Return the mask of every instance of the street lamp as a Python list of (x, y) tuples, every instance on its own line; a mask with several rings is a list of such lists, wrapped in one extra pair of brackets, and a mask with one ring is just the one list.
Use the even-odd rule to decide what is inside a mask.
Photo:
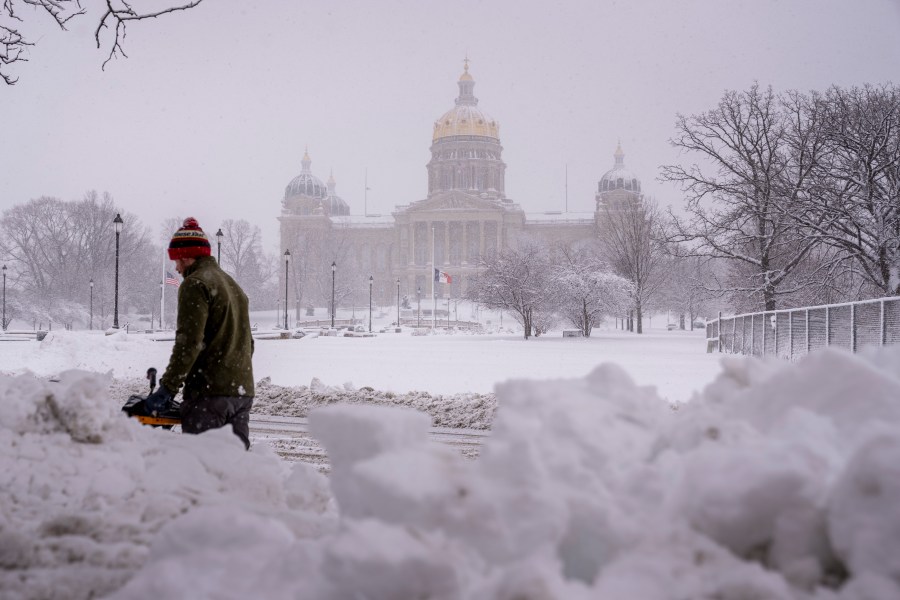
[(421, 287), (417, 287), (417, 328), (421, 326), (420, 320), (421, 322)]
[(397, 287), (397, 328), (399, 331), (400, 325), (400, 278), (398, 277), (396, 281)]
[(336, 266), (336, 262), (333, 261), (331, 266), (332, 274), (332, 291), (331, 314), (331, 328), (333, 329), (335, 326), (335, 282)]
[(3, 288), (3, 293), (2, 297), (3, 301), (2, 306), (3, 306), (2, 315), (2, 322), (0, 322), (0, 327), (4, 332), (6, 329), (6, 286), (7, 266), (4, 264), (2, 268)]
[(369, 280), (369, 332), (372, 333), (372, 298), (373, 282), (374, 280), (372, 275), (370, 275)]
[(118, 212), (113, 222), (114, 226), (116, 239), (115, 270), (115, 283), (114, 306), (114, 317), (113, 328), (119, 329), (118, 314), (118, 301), (119, 279), (119, 249), (120, 235), (124, 222)]
[(89, 282), (90, 290), (90, 330), (94, 329), (93, 328), (93, 296), (94, 282), (92, 277)]
[(217, 262), (221, 268), (221, 248), (222, 242), (224, 235), (220, 227), (215, 235), (217, 242), (218, 247), (217, 252)]
[(284, 329), (287, 330), (288, 328), (288, 279), (289, 276), (288, 271), (291, 255), (289, 249), (287, 249), (284, 254), (285, 262), (285, 300), (284, 305), (285, 309), (284, 314)]

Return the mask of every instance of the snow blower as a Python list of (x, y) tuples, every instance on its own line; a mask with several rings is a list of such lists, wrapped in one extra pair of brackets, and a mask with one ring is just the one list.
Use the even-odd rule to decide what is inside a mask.
[[(145, 402), (146, 398), (138, 395), (131, 395), (121, 410), (130, 417), (134, 417), (143, 424), (168, 429), (181, 424), (181, 403), (172, 400), (161, 413), (153, 414), (147, 410)], [(150, 394), (155, 389), (157, 381), (157, 369), (150, 367), (147, 372), (147, 378), (150, 382)]]

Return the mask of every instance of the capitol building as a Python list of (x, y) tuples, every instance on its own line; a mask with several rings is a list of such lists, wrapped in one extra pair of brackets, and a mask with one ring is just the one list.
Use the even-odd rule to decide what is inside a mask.
[(506, 165), (503, 161), (499, 122), (482, 110), (474, 93), (475, 81), (465, 62), (454, 105), (434, 122), (427, 173), (429, 185), (424, 199), (396, 206), (389, 215), (353, 215), (347, 202), (337, 195), (333, 175), (324, 183), (313, 173), (310, 155), (304, 152), (301, 172), (285, 187), (280, 218), (280, 243), (282, 255), (288, 249), (292, 255), (289, 306), (329, 306), (332, 292), (332, 263), (336, 264), (335, 286), (338, 306), (367, 304), (370, 275), (376, 304), (391, 305), (397, 302), (397, 280), (402, 294), (415, 300), (418, 289), (423, 298), (431, 296), (432, 265), (451, 275), (452, 283), (438, 284), (435, 293), (440, 298), (460, 298), (478, 269), (479, 258), (516, 245), (524, 236), (568, 243), (597, 237), (604, 207), (614, 208), (640, 198), (640, 180), (625, 167), (621, 147), (616, 148), (613, 167), (600, 178), (595, 195), (595, 211), (587, 213), (552, 212), (527, 213), (505, 193)]

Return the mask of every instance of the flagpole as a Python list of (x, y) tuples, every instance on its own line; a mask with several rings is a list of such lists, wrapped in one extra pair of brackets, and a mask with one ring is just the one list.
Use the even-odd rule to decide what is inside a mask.
[(435, 290), (436, 284), (435, 279), (435, 227), (432, 225), (432, 266), (431, 281), (433, 305), (432, 316), (432, 332), (434, 332), (436, 325), (436, 295)]

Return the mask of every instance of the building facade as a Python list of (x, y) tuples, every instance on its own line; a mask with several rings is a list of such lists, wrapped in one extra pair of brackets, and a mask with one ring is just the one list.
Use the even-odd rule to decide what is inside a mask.
[(636, 176), (625, 168), (621, 147), (616, 149), (614, 167), (599, 180), (593, 213), (526, 213), (505, 194), (505, 171), (498, 122), (479, 107), (467, 61), (458, 82), (458, 95), (453, 106), (434, 122), (426, 197), (412, 203), (396, 206), (390, 215), (351, 215), (348, 204), (336, 194), (333, 176), (324, 184), (312, 173), (310, 156), (304, 153), (301, 173), (286, 186), (280, 219), (281, 252), (290, 249), (293, 259), (290, 305), (321, 306), (330, 303), (333, 280), (338, 306), (363, 305), (368, 299), (370, 279), (375, 303), (393, 305), (398, 292), (414, 301), (418, 292), (423, 298), (431, 296), (432, 264), (453, 277), (450, 284), (435, 284), (437, 297), (461, 298), (477, 269), (480, 258), (516, 245), (523, 236), (570, 243), (597, 237), (602, 208), (640, 197), (640, 183)]

